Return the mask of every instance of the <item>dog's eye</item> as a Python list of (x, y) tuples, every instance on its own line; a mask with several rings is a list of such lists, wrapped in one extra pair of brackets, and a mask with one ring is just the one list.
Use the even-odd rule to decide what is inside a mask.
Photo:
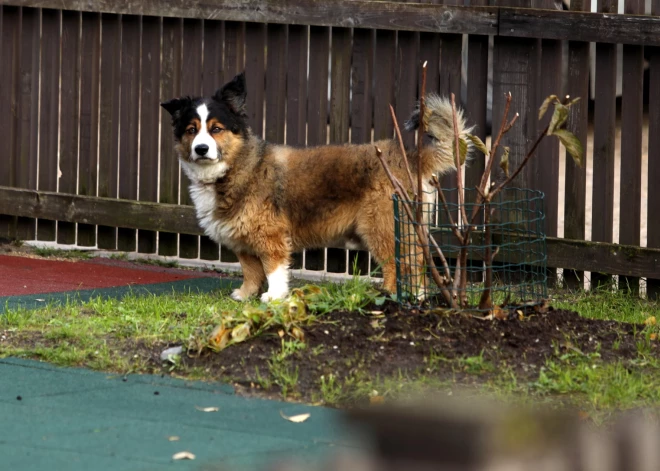
[(223, 129), (216, 126), (217, 127), (213, 127), (211, 131), (212, 134), (216, 134), (222, 132), (223, 130)]
[(192, 128), (187, 129), (187, 133), (191, 135), (193, 135), (197, 133), (197, 131), (195, 127), (190, 127)]

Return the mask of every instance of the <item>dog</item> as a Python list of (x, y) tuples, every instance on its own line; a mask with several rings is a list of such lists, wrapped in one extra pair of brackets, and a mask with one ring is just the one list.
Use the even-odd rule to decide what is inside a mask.
[[(233, 299), (242, 301), (259, 294), (267, 280), (268, 289), (260, 296), (263, 302), (285, 298), (289, 291), (289, 267), (292, 254), (305, 249), (342, 246), (369, 250), (382, 268), (384, 290), (395, 293), (396, 281), (393, 188), (377, 155), (376, 146), (394, 175), (408, 188), (409, 182), (398, 141), (393, 139), (366, 144), (324, 145), (316, 147), (298, 148), (266, 142), (252, 132), (247, 122), (246, 105), (246, 80), (244, 72), (220, 88), (213, 96), (175, 98), (160, 105), (171, 114), (176, 153), (183, 170), (190, 180), (189, 190), (200, 226), (211, 239), (235, 252), (243, 272), (243, 284), (230, 295)], [(454, 138), (452, 108), (447, 99), (431, 94), (426, 97), (424, 117), (420, 116), (419, 104), (405, 126), (410, 131), (419, 128), (419, 120), (423, 118), (427, 134), (421, 154), (414, 150), (406, 151), (415, 183), (419, 157), (425, 189), (431, 191), (430, 178), (455, 169), (453, 148)], [(457, 113), (459, 133), (462, 138), (472, 130), (466, 124), (461, 110)]]

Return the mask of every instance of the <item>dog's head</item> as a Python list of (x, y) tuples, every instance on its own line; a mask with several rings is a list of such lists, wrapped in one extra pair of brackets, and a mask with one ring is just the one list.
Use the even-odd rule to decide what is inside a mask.
[(193, 165), (208, 166), (220, 165), (224, 167), (231, 166), (233, 157), (249, 133), (246, 120), (245, 103), (246, 99), (245, 74), (241, 73), (217, 91), (212, 97), (176, 98), (161, 104), (171, 115), (178, 156), (182, 161)]

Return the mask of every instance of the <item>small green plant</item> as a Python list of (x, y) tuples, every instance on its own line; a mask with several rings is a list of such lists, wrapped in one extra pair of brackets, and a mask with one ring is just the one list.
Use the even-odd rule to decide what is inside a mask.
[(54, 257), (68, 259), (77, 259), (84, 260), (88, 259), (93, 258), (93, 254), (87, 251), (77, 250), (66, 250), (47, 247), (34, 247), (34, 254), (38, 256), (46, 258), (50, 257)]
[(325, 404), (336, 404), (340, 403), (343, 396), (343, 388), (335, 374), (331, 374), (325, 375), (321, 375), (319, 382), (319, 388), (321, 399)]

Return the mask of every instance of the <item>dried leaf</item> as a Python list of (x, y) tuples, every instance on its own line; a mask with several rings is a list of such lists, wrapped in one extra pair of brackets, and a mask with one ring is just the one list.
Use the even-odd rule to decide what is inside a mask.
[(168, 441), (172, 442), (177, 441), (181, 440), (180, 439), (180, 437), (176, 436), (169, 436), (168, 439)]
[(510, 149), (508, 146), (504, 146), (504, 151), (502, 157), (501, 157), (499, 165), (504, 172), (507, 177), (509, 176), (509, 157)]
[(297, 327), (293, 327), (291, 330), (291, 334), (295, 339), (300, 341), (303, 342), (305, 338), (305, 334), (304, 334), (303, 330)]
[(281, 329), (279, 330), (278, 331), (278, 336), (281, 338), (283, 338), (285, 334), (285, 331)]
[(646, 318), (643, 324), (648, 326), (651, 325), (655, 325), (657, 324), (657, 320), (655, 316), (651, 316), (647, 318)]
[(461, 165), (465, 163), (467, 157), (468, 151), (468, 143), (465, 139), (461, 138), (459, 138), (459, 149), (460, 155), (459, 153), (460, 161)]
[(216, 349), (221, 350), (225, 348), (230, 338), (231, 330), (226, 328), (222, 325), (216, 327), (209, 338), (209, 342), (212, 347)]
[(545, 99), (543, 103), (539, 109), (539, 115), (538, 119), (541, 120), (545, 114), (548, 108), (550, 103), (553, 101), (558, 101), (558, 97), (555, 95), (550, 95)]
[(653, 341), (657, 340), (657, 333), (651, 333), (650, 336), (650, 340), (654, 340)]
[(196, 458), (195, 455), (187, 451), (183, 451), (175, 454), (172, 457), (173, 460), (193, 460)]
[(577, 97), (566, 104), (566, 107), (570, 107), (572, 106), (579, 101), (580, 101), (581, 98), (579, 97)]
[(248, 338), (250, 334), (250, 324), (246, 322), (237, 326), (233, 328), (231, 334), (231, 338), (237, 343), (242, 342)]
[(581, 168), (583, 167), (584, 157), (584, 149), (581, 142), (579, 140), (574, 134), (567, 130), (563, 129), (556, 129), (553, 134), (558, 137), (568, 152), (572, 157), (576, 165)]
[(498, 306), (494, 306), (491, 313), (493, 319), (504, 320), (506, 319), (507, 315), (506, 311), (502, 309)]
[(307, 420), (311, 415), (309, 413), (292, 416), (287, 416), (281, 411), (280, 410), (280, 414), (282, 418), (291, 422), (297, 423), (301, 423)]
[(485, 155), (488, 155), (489, 151), (484, 143), (478, 136), (470, 134), (467, 134), (467, 138), (471, 141), (476, 148)]
[(385, 400), (384, 396), (376, 395), (374, 396), (370, 396), (370, 398), (369, 400), (371, 405), (376, 405), (383, 404)]
[(203, 407), (195, 406), (195, 409), (199, 410), (197, 411), (208, 412), (215, 412), (219, 411), (219, 407)]
[(567, 121), (568, 117), (568, 108), (562, 104), (558, 103), (555, 106), (555, 110), (551, 119), (547, 134), (549, 136), (555, 134), (555, 131), (560, 129), (563, 124)]

